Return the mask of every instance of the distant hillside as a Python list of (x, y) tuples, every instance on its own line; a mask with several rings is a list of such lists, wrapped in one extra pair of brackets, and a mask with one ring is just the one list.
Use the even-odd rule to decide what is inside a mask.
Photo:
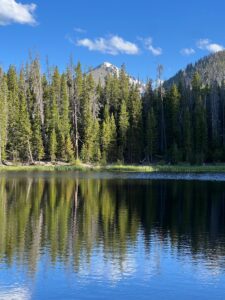
[(167, 88), (171, 87), (173, 83), (178, 84), (181, 82), (186, 86), (190, 86), (191, 84), (192, 78), (194, 73), (197, 72), (200, 74), (202, 81), (203, 85), (209, 84), (215, 81), (220, 84), (225, 78), (225, 51), (222, 51), (205, 57), (201, 59), (194, 64), (189, 64), (186, 68), (185, 70), (181, 70), (174, 76), (168, 80), (164, 82), (164, 86)]
[[(115, 75), (119, 76), (120, 68), (119, 68), (112, 64), (108, 62), (105, 62), (90, 71), (93, 77), (96, 84), (97, 84), (100, 82), (103, 86), (105, 82), (105, 78), (109, 75)], [(145, 84), (137, 79), (129, 75), (128, 74), (130, 82), (130, 83), (139, 84), (140, 88), (140, 92), (143, 93), (145, 88)]]

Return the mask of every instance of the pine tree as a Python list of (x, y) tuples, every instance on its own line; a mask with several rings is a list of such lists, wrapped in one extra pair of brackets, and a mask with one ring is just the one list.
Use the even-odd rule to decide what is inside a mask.
[(2, 161), (6, 159), (6, 151), (7, 137), (8, 117), (8, 105), (7, 98), (8, 96), (7, 79), (5, 75), (2, 75), (0, 79), (0, 163), (1, 165)]
[(104, 108), (106, 104), (107, 106), (108, 104), (110, 113), (113, 113), (117, 122), (120, 104), (121, 100), (123, 96), (123, 92), (125, 92), (125, 88), (124, 83), (121, 82), (121, 86), (120, 87), (120, 82), (116, 73), (113, 75), (108, 75), (105, 80), (105, 83), (103, 93), (103, 98), (101, 102), (101, 103), (103, 110), (101, 111), (101, 115), (103, 118), (104, 114)]
[(151, 108), (149, 112), (148, 112), (146, 128), (146, 153), (148, 161), (152, 162), (153, 160), (153, 156), (155, 155), (156, 151), (156, 120), (153, 108)]
[(54, 162), (56, 159), (57, 148), (57, 144), (56, 135), (55, 128), (53, 128), (50, 135), (50, 141), (49, 146), (50, 156), (51, 162)]
[[(52, 162), (56, 160), (56, 158), (60, 160), (61, 159), (65, 159), (65, 138), (62, 125), (61, 118), (63, 109), (62, 106), (62, 101), (66, 101), (63, 98), (67, 97), (66, 92), (65, 85), (63, 88), (62, 86), (61, 77), (59, 73), (59, 71), (57, 67), (55, 67), (54, 72), (52, 78), (51, 93), (51, 115), (50, 136), (49, 140), (50, 144), (50, 158)], [(67, 125), (69, 124), (64, 124)]]
[(180, 95), (176, 85), (173, 85), (171, 89), (167, 98), (166, 104), (167, 120), (167, 143), (170, 145), (169, 150), (169, 155), (172, 162), (177, 162), (179, 158), (179, 153), (178, 149), (179, 141), (179, 127), (180, 129), (179, 122), (179, 117), (180, 99)]
[(8, 92), (8, 118), (9, 116), (8, 125), (8, 138), (7, 149), (9, 154), (9, 158), (15, 160), (19, 159), (18, 158), (18, 132), (19, 110), (19, 94), (18, 83), (17, 74), (15, 68), (12, 66), (10, 66), (7, 76)]
[[(33, 159), (39, 161), (44, 158), (45, 154), (44, 144), (46, 136), (46, 126), (47, 120), (45, 120), (44, 103), (43, 95), (44, 91), (44, 84), (43, 79), (41, 75), (39, 59), (35, 57), (26, 68), (26, 79), (28, 86), (26, 93), (27, 99), (27, 105), (30, 117), (31, 127), (32, 132), (31, 141), (31, 150), (33, 155)], [(46, 107), (50, 107), (47, 104)], [(47, 86), (47, 79), (46, 84)]]
[(83, 83), (82, 93), (81, 98), (81, 105), (82, 107), (81, 112), (82, 126), (81, 131), (82, 143), (81, 156), (84, 162), (89, 162), (93, 161), (94, 153), (94, 141), (93, 137), (94, 125), (96, 117), (93, 114), (93, 98), (95, 97), (94, 84), (91, 74), (87, 76), (84, 76)]
[(162, 83), (162, 79), (163, 67), (162, 65), (158, 65), (157, 69), (158, 77), (157, 79), (158, 83), (157, 93), (158, 111), (158, 120), (159, 124), (158, 126), (160, 134), (159, 144), (160, 146), (160, 153), (161, 155), (165, 155), (167, 150), (168, 145), (167, 145), (166, 126), (166, 121), (165, 114), (166, 116), (165, 109), (165, 98), (164, 91)]
[(69, 99), (68, 95), (67, 88), (66, 78), (64, 74), (63, 74), (61, 78), (61, 84), (60, 103), (60, 122), (61, 130), (64, 136), (65, 136), (69, 135), (70, 131), (69, 112)]
[(81, 113), (81, 99), (82, 95), (83, 77), (81, 69), (81, 65), (82, 64), (78, 63), (75, 69), (72, 61), (69, 70), (68, 68), (67, 75), (67, 82), (69, 90), (69, 98), (71, 114), (72, 126), (72, 140), (74, 147), (76, 160), (79, 160), (79, 146), (80, 134), (79, 130), (80, 122), (79, 118)]
[[(50, 103), (50, 109), (49, 124), (49, 128), (47, 129), (48, 135), (48, 145), (49, 153), (51, 161), (55, 161), (56, 157), (58, 153), (58, 149), (61, 148), (60, 151), (62, 151), (63, 137), (60, 131), (59, 114), (56, 97), (55, 92), (55, 86), (53, 85), (51, 86)], [(52, 142), (54, 142), (53, 146)]]
[(65, 141), (65, 160), (69, 162), (70, 162), (74, 160), (74, 157), (73, 144), (72, 144), (70, 136), (66, 136)]
[(110, 106), (106, 105), (104, 111), (104, 120), (102, 124), (101, 145), (102, 143), (102, 159), (104, 163), (106, 163), (108, 159), (109, 146), (110, 144), (111, 139), (110, 122), (109, 107)]
[(71, 139), (70, 135), (70, 131), (69, 110), (69, 98), (67, 90), (67, 86), (66, 77), (64, 74), (61, 77), (61, 83), (60, 104), (60, 123), (59, 130), (61, 135), (61, 139), (62, 141), (61, 146), (59, 150), (59, 154), (62, 159), (71, 160), (73, 159), (73, 152)]
[(129, 113), (130, 126), (129, 128), (128, 149), (128, 153), (129, 161), (132, 163), (137, 162), (135, 163), (140, 162), (143, 146), (143, 140), (142, 119), (142, 104), (139, 91), (138, 86), (134, 85), (131, 89), (129, 99), (129, 107), (128, 105)]
[(52, 89), (54, 93), (56, 100), (56, 104), (58, 108), (60, 107), (61, 91), (61, 77), (59, 72), (58, 67), (55, 67), (54, 72), (52, 78)]
[(41, 125), (41, 129), (43, 129), (44, 121), (44, 113), (43, 92), (42, 80), (40, 64), (38, 57), (34, 58), (36, 59), (31, 60), (30, 64), (28, 65), (27, 70), (28, 77), (27, 79), (29, 83), (29, 92), (31, 95), (32, 102), (30, 105), (31, 112), (39, 116), (40, 118)]
[(19, 109), (18, 130), (18, 142), (17, 147), (20, 159), (24, 160), (29, 159), (33, 164), (33, 157), (31, 147), (31, 125), (28, 110), (26, 98), (26, 90), (24, 78), (24, 70), (21, 70), (20, 74), (19, 85)]
[(119, 156), (118, 158), (123, 161), (124, 161), (127, 144), (127, 136), (129, 125), (129, 115), (127, 111), (127, 106), (125, 100), (123, 100), (121, 104), (119, 116), (119, 134), (118, 132), (119, 140)]
[(148, 81), (146, 84), (145, 90), (143, 96), (142, 94), (143, 110), (143, 118), (145, 124), (147, 117), (147, 116), (149, 112), (154, 105), (154, 97), (155, 99), (154, 91), (152, 86), (152, 82), (153, 81), (149, 80)]
[(111, 137), (109, 150), (109, 154), (108, 161), (111, 162), (115, 162), (117, 159), (117, 131), (115, 119), (113, 113), (112, 113), (110, 117), (110, 125)]
[(119, 87), (120, 91), (119, 92), (119, 99), (121, 103), (124, 100), (126, 103), (127, 105), (129, 98), (129, 91), (130, 89), (129, 78), (126, 73), (126, 70), (125, 65), (122, 65), (121, 70), (120, 68), (119, 79)]
[(99, 122), (97, 118), (95, 118), (93, 124), (93, 155), (93, 161), (96, 162), (100, 162), (101, 158), (100, 141), (100, 127)]
[(216, 159), (217, 152), (220, 145), (220, 134), (219, 130), (220, 124), (220, 120), (219, 116), (220, 110), (220, 106), (219, 87), (217, 83), (218, 82), (211, 83), (211, 87), (208, 86), (210, 85), (206, 85), (203, 90), (203, 100), (207, 101), (208, 99), (208, 106), (209, 112), (208, 110), (209, 123), (210, 139), (208, 139), (208, 140), (212, 154), (212, 159)]
[[(51, 106), (50, 102), (51, 98), (51, 87), (49, 83), (45, 74), (44, 73), (42, 80), (43, 99), (44, 118), (44, 122), (43, 127), (44, 125), (43, 143), (45, 151), (46, 156), (49, 157), (49, 146), (48, 148), (49, 142), (50, 131), (51, 111)], [(37, 114), (37, 109), (36, 112)]]
[(155, 98), (156, 98), (154, 92), (152, 85), (152, 81), (150, 80), (149, 80), (146, 85), (146, 89), (142, 97), (143, 106), (142, 104), (142, 115), (144, 127), (144, 141), (145, 159), (148, 163), (153, 161), (153, 157), (157, 152), (158, 133), (157, 122), (157, 109)]
[(189, 162), (193, 161), (192, 160), (192, 146), (193, 148), (192, 141), (192, 135), (191, 124), (191, 120), (190, 113), (188, 108), (186, 108), (184, 113), (183, 128), (183, 145), (184, 161)]
[(205, 105), (204, 105), (201, 93), (201, 88), (200, 77), (198, 73), (197, 73), (193, 75), (192, 86), (193, 90), (194, 108), (194, 130), (195, 152), (195, 159), (196, 163), (203, 163), (206, 157), (207, 145), (207, 131), (206, 114)]
[(34, 159), (40, 161), (44, 156), (44, 149), (42, 137), (41, 128), (41, 118), (39, 114), (37, 114), (39, 113), (35, 114), (33, 119), (32, 122), (32, 151)]
[(104, 120), (102, 124), (102, 136), (101, 134), (102, 140), (102, 158), (103, 162), (112, 162), (116, 160), (116, 141), (117, 143), (116, 134), (117, 136), (115, 120), (113, 113), (110, 117), (109, 111), (109, 107), (107, 104), (105, 107), (104, 118)]

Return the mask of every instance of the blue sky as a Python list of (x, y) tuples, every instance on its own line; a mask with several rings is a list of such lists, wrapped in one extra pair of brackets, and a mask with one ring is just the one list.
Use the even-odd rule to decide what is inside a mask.
[(26, 61), (29, 53), (38, 53), (44, 66), (47, 55), (50, 64), (57, 64), (63, 71), (72, 53), (75, 62), (80, 60), (84, 68), (93, 67), (105, 61), (110, 62), (118, 66), (125, 63), (129, 73), (144, 80), (148, 77), (155, 78), (157, 65), (161, 63), (164, 67), (164, 78), (168, 78), (187, 65), (208, 54), (222, 49), (225, 44), (225, 37), (224, 33), (225, 23), (224, 13), (225, 9), (225, 1), (221, 0), (190, 0), (186, 1), (176, 0), (160, 0), (156, 1), (146, 0), (132, 1), (120, 0), (54, 0), (0, 0), (0, 65), (6, 69), (10, 63), (19, 66)]

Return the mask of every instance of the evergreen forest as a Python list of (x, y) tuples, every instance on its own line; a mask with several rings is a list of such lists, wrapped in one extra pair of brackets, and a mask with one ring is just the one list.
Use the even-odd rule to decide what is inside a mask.
[(181, 162), (196, 164), (225, 161), (225, 82), (204, 85), (199, 74), (195, 73), (192, 79), (191, 85), (185, 86), (180, 83), (166, 89), (159, 79), (157, 87), (149, 79), (144, 94), (140, 93), (138, 84), (131, 84), (124, 65), (120, 70), (119, 76), (113, 74), (106, 77), (104, 85), (94, 83), (91, 72), (82, 72), (81, 64), (74, 65), (71, 61), (65, 72), (61, 73), (57, 67), (48, 68), (44, 74), (41, 70), (39, 59), (35, 58), (18, 70), (15, 66), (10, 66), (7, 71), (0, 70), (0, 161), (26, 162), (33, 163), (37, 161), (60, 161), (71, 162), (80, 160), (85, 163), (112, 163), (143, 164), (161, 162), (175, 164)]

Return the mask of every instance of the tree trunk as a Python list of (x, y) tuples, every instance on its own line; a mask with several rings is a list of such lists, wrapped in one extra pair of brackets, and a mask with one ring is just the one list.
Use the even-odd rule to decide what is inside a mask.
[(76, 151), (75, 156), (77, 161), (79, 158), (79, 153), (78, 142), (79, 138), (78, 129), (78, 124), (77, 111), (77, 107), (75, 103), (74, 106), (75, 104), (74, 113), (74, 120), (75, 136), (75, 153)]
[(30, 141), (28, 139), (27, 143), (28, 141), (28, 146), (29, 158), (32, 165), (34, 162), (32, 153), (30, 145)]

